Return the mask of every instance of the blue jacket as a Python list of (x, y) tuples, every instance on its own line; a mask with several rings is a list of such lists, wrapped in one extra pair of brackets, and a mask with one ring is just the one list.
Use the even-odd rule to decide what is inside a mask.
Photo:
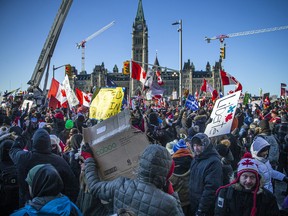
[(31, 202), (27, 204), (22, 208), (10, 215), (15, 216), (22, 215), (26, 214), (25, 213), (31, 216), (34, 215), (63, 215), (61, 216), (75, 215), (82, 216), (82, 214), (76, 205), (72, 202), (71, 202), (67, 196), (62, 196), (57, 198), (56, 198), (48, 202), (43, 206), (40, 209), (30, 204)]

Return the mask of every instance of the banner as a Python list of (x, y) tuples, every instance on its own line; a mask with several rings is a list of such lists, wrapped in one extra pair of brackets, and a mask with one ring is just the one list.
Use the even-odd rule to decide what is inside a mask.
[(231, 128), (233, 120), (238, 103), (239, 98), (241, 93), (241, 91), (237, 91), (237, 92), (228, 95), (217, 100), (215, 104), (212, 112), (210, 118), (212, 118), (212, 122), (208, 124), (205, 130), (205, 135), (206, 133), (208, 137), (213, 137), (230, 133)]
[(122, 101), (124, 96), (123, 88), (121, 87), (117, 87), (115, 88), (102, 88), (94, 99), (90, 105), (89, 116), (89, 118), (94, 118), (100, 120), (104, 120), (119, 113), (121, 110)]

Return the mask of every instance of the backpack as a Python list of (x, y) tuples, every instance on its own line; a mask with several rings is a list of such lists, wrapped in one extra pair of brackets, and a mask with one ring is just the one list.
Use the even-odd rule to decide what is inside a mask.
[(0, 179), (0, 206), (3, 207), (9, 205), (11, 205), (11, 203), (18, 203), (19, 197), (19, 189), (17, 173), (16, 166), (13, 164), (3, 164), (1, 161), (0, 166), (0, 172), (1, 170)]

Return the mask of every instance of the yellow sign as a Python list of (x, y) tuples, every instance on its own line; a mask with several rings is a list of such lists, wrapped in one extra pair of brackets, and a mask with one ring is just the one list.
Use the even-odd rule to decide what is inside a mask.
[(94, 118), (100, 120), (104, 120), (119, 113), (121, 110), (122, 101), (124, 96), (124, 93), (122, 87), (117, 87), (115, 88), (102, 88), (94, 99), (90, 105), (89, 116), (89, 118)]

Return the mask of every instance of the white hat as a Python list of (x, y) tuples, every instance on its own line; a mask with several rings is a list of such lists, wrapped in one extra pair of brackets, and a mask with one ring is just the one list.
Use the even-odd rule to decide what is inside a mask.
[(239, 161), (237, 170), (237, 174), (238, 176), (242, 174), (244, 172), (251, 172), (255, 173), (256, 171), (257, 175), (259, 172), (257, 164), (255, 160), (254, 158), (253, 160), (251, 153), (248, 152), (244, 154), (243, 158)]

